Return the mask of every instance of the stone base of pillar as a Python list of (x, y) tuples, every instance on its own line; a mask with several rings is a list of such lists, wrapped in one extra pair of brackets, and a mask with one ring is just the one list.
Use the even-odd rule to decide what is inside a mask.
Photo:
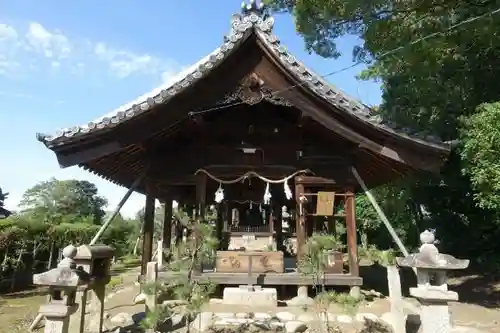
[(288, 300), (287, 305), (292, 306), (310, 306), (314, 304), (314, 300), (310, 297), (308, 295), (308, 287), (306, 286), (298, 286), (297, 296), (293, 298), (289, 301)]
[(349, 291), (350, 296), (359, 299), (361, 296), (361, 290), (359, 286), (351, 286), (350, 289), (350, 293)]
[(223, 304), (232, 305), (260, 306), (269, 307), (277, 307), (277, 292), (276, 288), (259, 288), (255, 286), (251, 289), (246, 286), (244, 287), (228, 287), (224, 288), (223, 295)]

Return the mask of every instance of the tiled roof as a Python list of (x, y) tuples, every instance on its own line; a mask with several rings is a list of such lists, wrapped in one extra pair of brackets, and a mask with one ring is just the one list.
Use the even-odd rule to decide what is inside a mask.
[(52, 135), (37, 134), (37, 138), (48, 146), (52, 146), (64, 143), (65, 139), (84, 135), (113, 127), (152, 109), (158, 104), (166, 103), (174, 96), (209, 74), (212, 69), (217, 67), (253, 33), (262, 41), (266, 48), (275, 54), (282, 64), (299, 79), (303, 86), (308, 88), (321, 98), (360, 121), (392, 135), (396, 135), (429, 146), (442, 149), (448, 149), (449, 145), (444, 143), (436, 137), (412, 131), (406, 128), (399, 128), (394, 124), (384, 122), (379, 115), (374, 115), (373, 110), (347, 95), (308, 68), (294, 57), (273, 33), (274, 18), (267, 15), (262, 5), (258, 6), (253, 0), (249, 5), (242, 5), (242, 14), (233, 15), (229, 34), (224, 39), (224, 43), (210, 54), (178, 75), (169, 82), (97, 119), (86, 124), (60, 130)]

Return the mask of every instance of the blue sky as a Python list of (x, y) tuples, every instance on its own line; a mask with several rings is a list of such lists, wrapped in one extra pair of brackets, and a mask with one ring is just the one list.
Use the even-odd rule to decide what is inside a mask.
[[(127, 190), (116, 186), (76, 168), (60, 169), (54, 155), (34, 138), (37, 132), (51, 133), (60, 128), (83, 124), (104, 114), (158, 86), (183, 69), (220, 46), (224, 35), (228, 34), (231, 15), (239, 10), (241, 1), (235, 0), (212, 1), (200, 0), (149, 0), (101, 1), (89, 0), (82, 2), (47, 0), (0, 0), (0, 137), (2, 145), (0, 160), (0, 187), (11, 194), (6, 203), (8, 208), (16, 209), (23, 192), (38, 182), (54, 177), (60, 179), (79, 178), (94, 182), (113, 207)], [(344, 55), (339, 59), (325, 59), (305, 53), (303, 42), (295, 31), (292, 18), (284, 15), (276, 16), (275, 32), (290, 51), (319, 74), (325, 74), (352, 64), (351, 49), (359, 41), (351, 37), (339, 39), (339, 46)], [(380, 89), (377, 83), (356, 81), (355, 76), (364, 68), (360, 66), (328, 78), (335, 85), (357, 99), (372, 105), (380, 103)], [(124, 215), (131, 216), (143, 205), (144, 197), (135, 193), (123, 209)]]

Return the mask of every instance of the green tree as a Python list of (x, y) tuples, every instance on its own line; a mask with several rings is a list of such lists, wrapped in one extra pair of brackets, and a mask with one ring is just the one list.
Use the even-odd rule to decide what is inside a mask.
[[(377, 111), (384, 119), (415, 130), (435, 134), (445, 140), (456, 140), (461, 144), (451, 155), (440, 175), (419, 174), (410, 181), (399, 182), (385, 189), (390, 196), (384, 196), (383, 208), (398, 230), (405, 231), (405, 224), (412, 223), (419, 229), (423, 224), (436, 226), (443, 251), (478, 258), (492, 256), (498, 251), (499, 223), (500, 219), (497, 160), (500, 155), (500, 148), (497, 142), (500, 132), (497, 101), (500, 95), (500, 86), (492, 83), (500, 72), (500, 39), (496, 38), (500, 27), (500, 20), (497, 13), (497, 1), (488, 0), (468, 1), (446, 0), (399, 1), (323, 0), (269, 0), (275, 11), (288, 12), (294, 15), (297, 31), (304, 38), (306, 49), (326, 57), (336, 58), (339, 54), (336, 42), (338, 37), (354, 34), (363, 41), (352, 50), (354, 61), (366, 64), (368, 68), (359, 76), (363, 79), (375, 79), (382, 83), (383, 101)], [(396, 197), (401, 205), (390, 207)]]
[(10, 216), (11, 214), (12, 213), (8, 210), (4, 208), (4, 203), (8, 195), (8, 193), (4, 193), (0, 187), (0, 218), (6, 218)]
[(104, 233), (100, 242), (106, 244), (113, 246), (115, 250), (115, 256), (120, 257), (132, 253), (134, 245), (138, 236), (140, 235), (139, 225), (139, 221), (133, 219), (129, 219), (125, 218), (119, 213), (112, 222)]
[(477, 108), (477, 112), (468, 118), (464, 119), (464, 127), (462, 131), (463, 144), (462, 149), (462, 157), (465, 162), (464, 166), (471, 176), (471, 180), (474, 187), (477, 191), (474, 195), (480, 206), (496, 210), (500, 210), (500, 108), (500, 102), (482, 104)]
[(58, 224), (65, 222), (69, 223), (73, 220), (84, 217), (91, 217), (94, 224), (100, 224), (105, 213), (104, 208), (107, 202), (104, 198), (98, 195), (96, 186), (88, 181), (72, 180), (65, 180), (61, 181), (53, 178), (49, 180), (41, 182), (26, 191), (23, 196), (21, 202), (21, 207), (23, 212), (32, 214), (45, 221)]

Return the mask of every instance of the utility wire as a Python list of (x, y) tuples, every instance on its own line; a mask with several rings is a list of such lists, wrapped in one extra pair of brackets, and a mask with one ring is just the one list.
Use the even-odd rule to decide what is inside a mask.
[[(444, 31), (435, 32), (417, 39), (406, 44), (397, 47), (388, 51), (382, 53), (377, 57), (375, 57), (374, 61), (378, 61), (388, 56), (396, 53), (408, 47), (438, 36), (443, 36), (463, 25), (471, 23), (484, 18), (492, 16), (500, 12), (500, 8), (462, 21), (456, 24), (452, 25)], [(321, 76), (323, 78), (325, 78), (345, 71), (365, 63), (362, 61), (358, 61), (343, 68), (333, 71)], [(275, 92), (277, 94), (297, 87), (307, 83), (307, 80), (298, 84), (291, 86), (279, 91)]]
[[(445, 30), (432, 33), (395, 48), (385, 52), (374, 58), (375, 61), (379, 61), (388, 56), (396, 53), (408, 47), (422, 42), (435, 37), (448, 35), (459, 27), (500, 13), (500, 8), (495, 9), (497, 10), (490, 11), (477, 16), (466, 19), (449, 27)], [(245, 104), (244, 102), (237, 102), (196, 111), (187, 112), (189, 116), (197, 115), (209, 112), (223, 109)], [(324, 79), (328, 77), (345, 71), (365, 63), (362, 61), (358, 61), (346, 67), (328, 73), (323, 75), (317, 75)], [(294, 89), (308, 83), (308, 81), (303, 81), (299, 83), (271, 93), (271, 96), (275, 97), (281, 93)]]

